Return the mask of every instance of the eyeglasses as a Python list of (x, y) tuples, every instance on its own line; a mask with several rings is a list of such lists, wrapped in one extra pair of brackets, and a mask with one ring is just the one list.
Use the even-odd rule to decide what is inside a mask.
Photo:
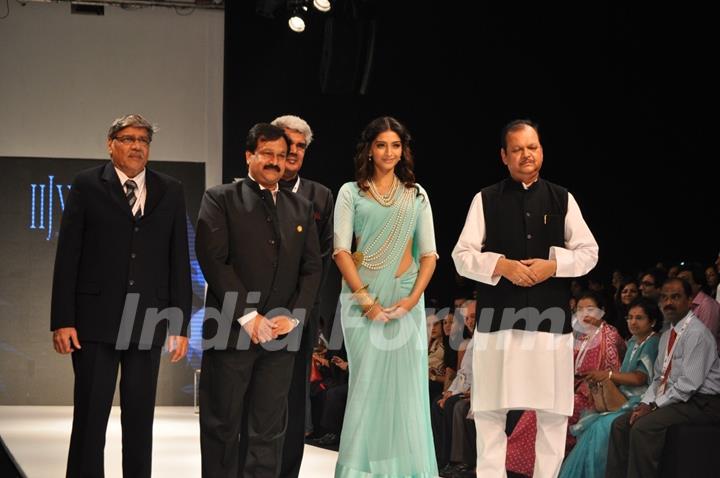
[(122, 144), (126, 146), (130, 146), (136, 142), (139, 142), (141, 146), (149, 147), (151, 140), (149, 137), (142, 136), (144, 137), (138, 137), (126, 135), (122, 136), (118, 136), (113, 139), (118, 141)]
[(286, 152), (277, 153), (267, 150), (256, 152), (256, 155), (264, 161), (269, 161), (275, 158), (279, 161), (283, 161), (286, 160)]

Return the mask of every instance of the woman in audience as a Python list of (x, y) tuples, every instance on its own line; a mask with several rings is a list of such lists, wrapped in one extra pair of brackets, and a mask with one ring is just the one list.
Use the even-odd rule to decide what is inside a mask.
[[(568, 426), (575, 425), (583, 412), (593, 409), (592, 395), (585, 375), (589, 372), (598, 370), (618, 372), (627, 346), (615, 328), (604, 321), (605, 305), (603, 296), (594, 291), (585, 291), (579, 296), (576, 313), (573, 322), (575, 333), (574, 355), (575, 359), (575, 389), (573, 414), (568, 420)], [(531, 477), (534, 468), (536, 427), (535, 412), (525, 411), (508, 439), (507, 446), (507, 470)], [(575, 443), (575, 437), (568, 433), (566, 449), (570, 450)]]
[(653, 368), (658, 351), (659, 335), (657, 331), (662, 323), (661, 313), (656, 303), (647, 299), (641, 298), (633, 302), (629, 309), (627, 320), (632, 336), (627, 344), (627, 351), (619, 373), (599, 369), (587, 372), (584, 379), (588, 382), (613, 382), (627, 399), (618, 411), (600, 413), (590, 410), (569, 430), (577, 437), (577, 444), (565, 460), (559, 477), (575, 478), (580, 477), (588, 478), (605, 476), (605, 467), (610, 429), (615, 418), (633, 408), (640, 400), (643, 394), (653, 379)]
[(626, 317), (629, 309), (629, 305), (640, 295), (639, 284), (637, 280), (633, 278), (627, 277), (622, 282), (615, 299), (615, 304), (617, 312), (616, 316), (618, 319), (615, 325), (623, 339), (627, 339), (631, 335), (627, 324)]
[(431, 324), (428, 349), (428, 364), (429, 386), (429, 401), (444, 391), (446, 365), (444, 362), (445, 351), (444, 346), (444, 338), (443, 323), (436, 314), (428, 316), (428, 320)]
[[(455, 377), (460, 364), (458, 360), (458, 350), (453, 346), (454, 342), (452, 338), (456, 335), (462, 334), (462, 324), (455, 325), (454, 314), (454, 306), (453, 310), (447, 313), (443, 319), (443, 340), (444, 354), (443, 361), (446, 366), (445, 371), (445, 380), (443, 388), (443, 392), (449, 387)], [(437, 395), (437, 399), (441, 398)]]

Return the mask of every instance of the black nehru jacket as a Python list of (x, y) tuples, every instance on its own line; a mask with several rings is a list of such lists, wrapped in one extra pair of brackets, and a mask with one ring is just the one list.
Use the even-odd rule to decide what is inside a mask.
[[(547, 259), (551, 246), (565, 247), (564, 232), (568, 201), (568, 190), (540, 178), (526, 190), (521, 183), (508, 178), (481, 190), (486, 232), (484, 250), (503, 254), (507, 259), (518, 260), (533, 258)], [(478, 312), (477, 329), (481, 332), (492, 332), (509, 329), (551, 332), (560, 332), (558, 320), (556, 326), (545, 314), (562, 310), (564, 317), (562, 333), (571, 333), (571, 316), (569, 308), (570, 291), (568, 279), (553, 277), (532, 287), (520, 287), (503, 277), (495, 286), (477, 283), (477, 301), (482, 310)], [(503, 320), (503, 314), (506, 309), (511, 313), (529, 307), (535, 309), (543, 319), (540, 323), (519, 318)]]
[[(222, 321), (231, 324), (227, 348), (237, 348), (241, 326), (236, 320), (255, 308), (261, 315), (284, 315), (280, 309), (285, 309), (291, 313), (297, 308), (310, 311), (314, 303), (321, 276), (320, 256), (312, 204), (303, 197), (281, 189), (277, 192), (276, 205), (269, 190), (261, 190), (256, 182), (248, 178), (235, 183), (216, 186), (206, 191), (200, 210), (196, 242), (196, 254), (208, 284), (206, 307), (222, 310)], [(204, 320), (203, 337), (210, 340), (215, 339), (218, 332), (218, 320)], [(238, 292), (236, 306), (222, 309), (224, 296), (228, 292)], [(215, 348), (225, 348), (216, 341)]]

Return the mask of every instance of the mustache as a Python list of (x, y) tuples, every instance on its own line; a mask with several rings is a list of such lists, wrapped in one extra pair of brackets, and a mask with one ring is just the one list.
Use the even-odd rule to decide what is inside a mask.
[(271, 169), (277, 171), (275, 172), (280, 172), (280, 168), (276, 165), (268, 164), (263, 167), (263, 169), (267, 170)]

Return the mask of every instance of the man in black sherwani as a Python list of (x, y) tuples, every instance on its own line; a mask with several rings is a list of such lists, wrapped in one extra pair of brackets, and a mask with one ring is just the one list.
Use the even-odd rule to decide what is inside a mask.
[[(278, 183), (284, 173), (289, 141), (282, 128), (261, 123), (252, 127), (247, 138), (245, 155), (248, 166), (248, 177), (236, 183), (217, 186), (206, 192), (201, 205), (197, 228), (196, 253), (208, 285), (204, 328), (204, 351), (200, 384), (200, 416), (203, 477), (275, 477), (279, 474), (287, 415), (287, 397), (303, 322), (313, 306), (321, 279), (321, 261), (312, 203), (301, 196), (279, 188)], [(238, 437), (247, 442), (247, 451), (240, 449)], [(243, 419), (243, 408), (247, 408), (247, 424)]]

